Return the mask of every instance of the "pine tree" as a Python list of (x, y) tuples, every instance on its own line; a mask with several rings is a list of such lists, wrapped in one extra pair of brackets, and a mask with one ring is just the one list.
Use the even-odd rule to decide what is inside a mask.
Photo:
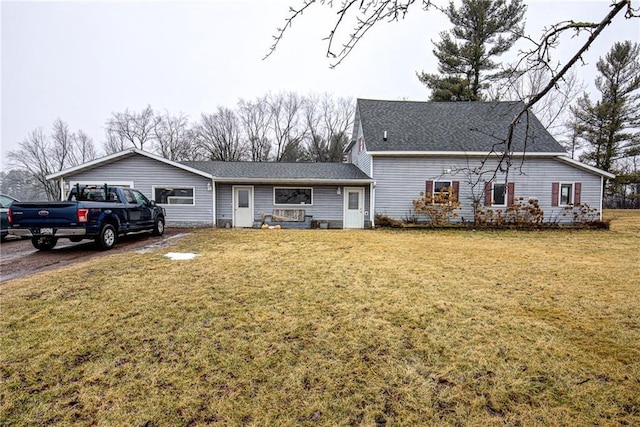
[(600, 74), (595, 80), (595, 84), (602, 98), (594, 103), (586, 92), (578, 101), (576, 106), (572, 108), (578, 127), (579, 135), (586, 143), (586, 150), (580, 159), (606, 171), (614, 172), (616, 161), (626, 157), (637, 155), (640, 147), (640, 132), (636, 131), (640, 123), (640, 45), (627, 41), (615, 43), (611, 50), (597, 62), (597, 68)]
[(419, 80), (432, 90), (431, 99), (435, 101), (475, 101), (483, 99), (482, 90), (487, 87), (488, 82), (498, 78), (499, 73), (487, 74), (497, 69), (498, 65), (491, 59), (508, 51), (522, 34), (523, 26), (522, 21), (527, 7), (520, 0), (464, 0), (458, 10), (451, 1), (445, 12), (454, 27), (451, 31), (440, 33), (441, 40), (435, 43), (434, 53), (439, 62), (438, 68), (439, 74), (418, 73)]

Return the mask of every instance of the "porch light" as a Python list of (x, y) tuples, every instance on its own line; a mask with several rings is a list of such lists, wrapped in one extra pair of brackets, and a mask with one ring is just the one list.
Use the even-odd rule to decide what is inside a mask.
[(211, 182), (208, 182), (207, 185), (207, 189), (208, 191), (212, 191), (212, 186)]
[(339, 195), (341, 194), (341, 188), (339, 185), (337, 188), (336, 194)]

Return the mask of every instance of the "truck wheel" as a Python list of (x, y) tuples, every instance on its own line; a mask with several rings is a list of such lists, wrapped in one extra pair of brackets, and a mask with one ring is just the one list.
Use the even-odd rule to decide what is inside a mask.
[(153, 230), (153, 235), (158, 236), (162, 236), (164, 232), (164, 228), (165, 224), (164, 223), (164, 219), (160, 217), (158, 217), (155, 221), (154, 227)]
[(37, 249), (41, 251), (48, 251), (54, 248), (57, 242), (57, 238), (53, 237), (50, 237), (33, 237), (31, 240), (33, 246)]
[(101, 229), (99, 234), (95, 241), (98, 247), (102, 250), (108, 250), (113, 248), (116, 242), (117, 234), (113, 225), (109, 224), (105, 224)]

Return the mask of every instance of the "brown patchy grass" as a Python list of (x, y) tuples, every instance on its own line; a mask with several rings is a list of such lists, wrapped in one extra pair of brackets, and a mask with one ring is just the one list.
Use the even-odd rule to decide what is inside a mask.
[[(608, 211), (612, 231), (445, 231), (201, 230), (174, 247), (147, 254), (115, 255), (62, 270), (5, 283), (0, 289), (1, 312), (0, 391), (0, 423), (9, 425), (68, 424), (135, 425), (432, 425), (640, 425), (640, 212)], [(171, 261), (162, 256), (169, 251), (190, 251), (201, 255), (193, 261)]]

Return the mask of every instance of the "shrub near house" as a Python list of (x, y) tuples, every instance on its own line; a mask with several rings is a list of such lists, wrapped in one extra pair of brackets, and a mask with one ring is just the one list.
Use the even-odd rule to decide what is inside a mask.
[[(539, 228), (544, 227), (551, 228), (560, 226), (559, 220), (545, 220), (544, 212), (536, 199), (526, 199), (518, 196), (510, 205), (503, 209), (477, 209), (474, 218), (473, 227), (502, 228)], [(435, 193), (420, 193), (421, 198), (413, 200), (414, 212), (424, 221), (411, 221), (412, 224), (421, 223), (430, 227), (437, 226), (451, 225), (451, 220), (460, 216), (456, 211), (461, 207), (453, 187), (450, 187), (441, 192)], [(566, 206), (561, 213), (561, 217), (570, 217), (572, 227), (587, 228), (608, 228), (608, 223), (599, 220), (599, 212), (585, 204), (577, 206)], [(376, 220), (377, 224), (382, 227), (389, 226), (394, 227), (408, 225), (409, 221), (397, 221), (384, 216), (377, 216)], [(467, 227), (462, 222), (460, 226)]]

